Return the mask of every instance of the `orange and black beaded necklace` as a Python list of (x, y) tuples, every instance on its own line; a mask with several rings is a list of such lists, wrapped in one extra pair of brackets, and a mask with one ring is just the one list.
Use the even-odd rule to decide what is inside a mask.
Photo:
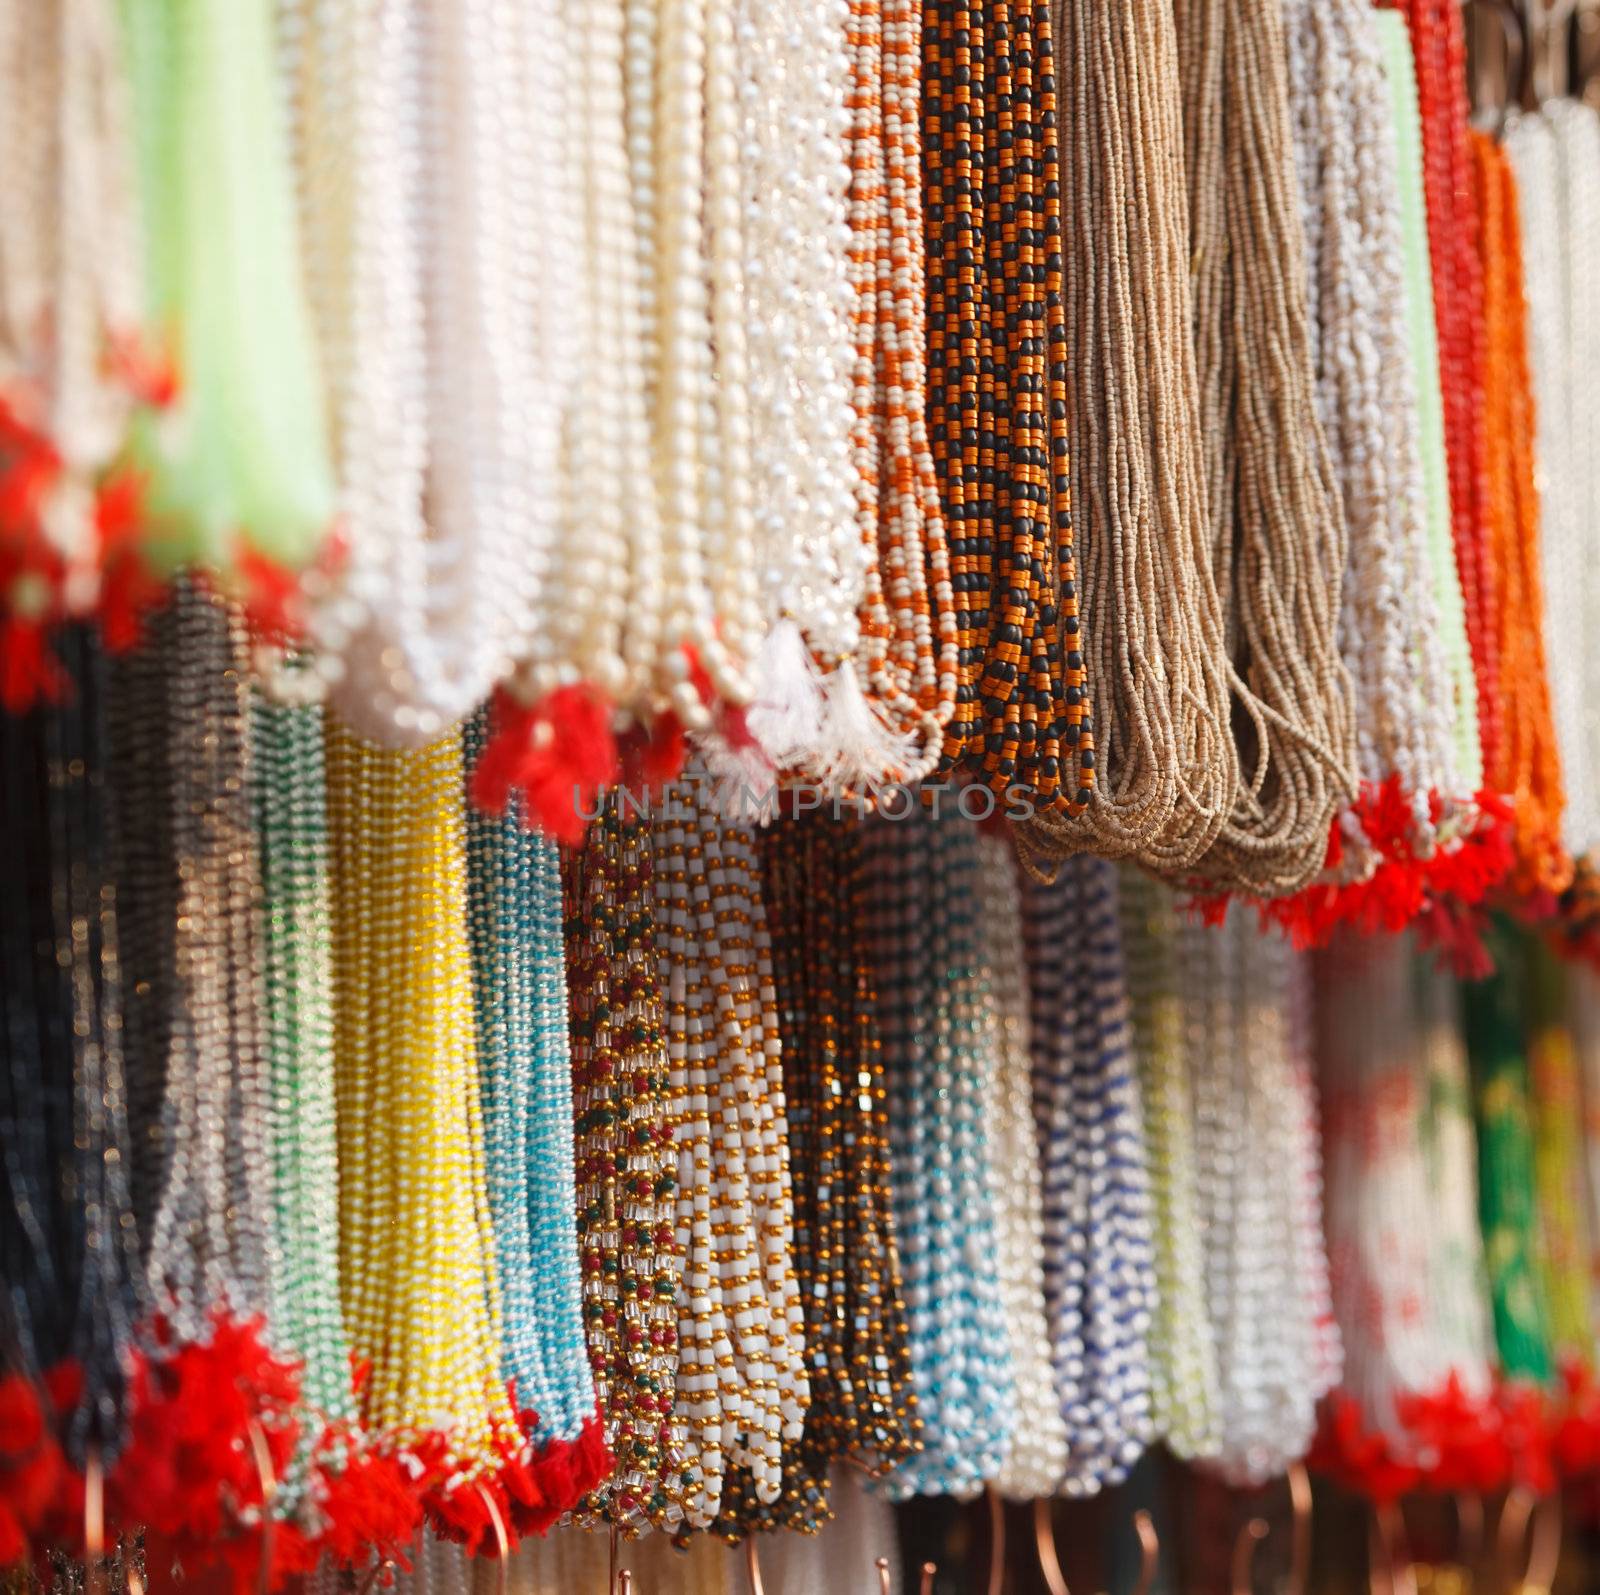
[(1095, 764), (1080, 634), (1068, 457), (1059, 160), (1048, 4), (1043, 0), (994, 0), (984, 5), (928, 0), (924, 5), (923, 157), (928, 286), (928, 424), (948, 525), (958, 647), (956, 704), (946, 735), (941, 770), (963, 768), (994, 789), (1028, 788), (1044, 807), (1078, 811), (1091, 800)]

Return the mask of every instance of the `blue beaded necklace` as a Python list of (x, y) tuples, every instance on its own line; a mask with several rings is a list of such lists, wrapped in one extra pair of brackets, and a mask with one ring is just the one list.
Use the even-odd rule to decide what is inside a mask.
[[(573, 1122), (559, 859), (556, 845), (522, 824), (520, 798), (514, 796), (503, 817), (468, 810), (469, 926), (473, 957), (480, 1091), (502, 1320), (502, 1364), (534, 1446), (574, 1441), (595, 1413), (596, 1397), (583, 1331), (574, 1196)], [(464, 732), (469, 767), (483, 751), (486, 726), (480, 714)]]
[(1157, 1299), (1150, 1191), (1140, 1101), (1131, 1046), (1113, 865), (1082, 855), (1064, 860), (1053, 883), (1030, 882), (1025, 893), (1036, 1111), (1042, 1158), (1046, 1295), (1059, 1399), (1068, 1430), (1069, 1466), (1061, 1488), (1069, 1495), (1085, 1495), (1122, 1480), (1153, 1437), (1149, 1336)]
[(935, 819), (920, 812), (902, 821), (869, 821), (863, 840), (874, 962), (880, 990), (884, 1068), (888, 1092), (892, 1174), (915, 1395), (922, 1420), (923, 1448), (888, 1475), (884, 1491), (897, 1500), (916, 1493), (970, 1496), (999, 1473), (1016, 1419), (1011, 1365), (1000, 1286), (984, 1113), (998, 1059), (996, 1017), (981, 951), (978, 832), (960, 818)]

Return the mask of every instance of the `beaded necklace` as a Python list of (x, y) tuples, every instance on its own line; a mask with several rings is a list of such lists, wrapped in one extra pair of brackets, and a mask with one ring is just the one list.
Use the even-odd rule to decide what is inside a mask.
[(582, 1503), (581, 1517), (614, 1522), (633, 1532), (678, 1510), (694, 1478), (684, 1464), (684, 1428), (674, 1416), (683, 1248), (675, 1231), (678, 1179), (672, 1127), (663, 1002), (654, 938), (653, 872), (648, 830), (636, 816), (624, 819), (609, 803), (578, 852), (563, 855), (563, 892), (573, 1075), (577, 1216), (587, 1342), (607, 1443), (617, 1462), (609, 1480)]
[(949, 532), (958, 660), (956, 694), (940, 769), (961, 765), (999, 792), (1017, 783), (1034, 791), (1041, 805), (1077, 812), (1090, 802), (1095, 760), (1084, 672), (1069, 478), (1058, 146), (1049, 0), (1021, 0), (981, 8), (954, 0), (924, 0), (922, 112), (929, 341), (928, 426)]
[[(1297, 1), (1285, 10), (1302, 222), (1307, 246), (1309, 323), (1317, 374), (1317, 402), (1341, 490), (1349, 548), (1341, 620), (1343, 648), (1354, 678), (1362, 802), (1370, 804), (1385, 781), (1394, 779), (1411, 816), (1406, 835), (1374, 841), (1358, 829), (1360, 804), (1344, 818), (1347, 868), (1371, 870), (1375, 849), (1403, 858), (1433, 845), (1429, 794), (1462, 795), (1452, 767), (1449, 683), (1443, 662), (1437, 601), (1428, 578), (1421, 461), (1414, 379), (1408, 350), (1395, 148), (1389, 97), (1370, 9), (1358, 0), (1318, 9)], [(1351, 857), (1350, 841), (1368, 858)]]
[(503, 1524), (542, 1519), (548, 1503), (520, 1463), (523, 1442), (500, 1366), (501, 1323), (473, 1022), (463, 776), (458, 734), (421, 749), (392, 752), (371, 746), (331, 718), (326, 727), (327, 800), (333, 888), (334, 1047), (340, 1186), (340, 1273), (346, 1326), (354, 1355), (367, 1366), (360, 1395), (363, 1420), (384, 1447), (408, 1460), (421, 1483), (430, 1515), (439, 1530), (474, 1546), (490, 1529), (489, 1495)]
[(1085, 857), (1064, 861), (1054, 883), (1030, 882), (1024, 898), (1030, 986), (1035, 1110), (1043, 1175), (1045, 1289), (1057, 1405), (1066, 1420), (1069, 1462), (1061, 1486), (1068, 1495), (1085, 1496), (1122, 1480), (1153, 1437), (1149, 1335), (1157, 1290), (1150, 1189), (1138, 1086), (1134, 1070), (1112, 865)]
[(893, 1500), (916, 1493), (970, 1496), (997, 1473), (1004, 1460), (1016, 1417), (997, 1266), (985, 1110), (996, 1060), (992, 998), (984, 971), (977, 918), (980, 863), (975, 829), (965, 820), (934, 817), (919, 809), (903, 820), (874, 819), (863, 828), (863, 859), (889, 1107), (891, 1165), (915, 1396), (922, 1425), (922, 1451), (898, 1465), (882, 1487)]
[(802, 1308), (811, 1399), (800, 1443), (785, 1449), (783, 1491), (773, 1509), (743, 1498), (741, 1473), (730, 1474), (717, 1531), (728, 1535), (749, 1527), (816, 1528), (833, 1513), (829, 1464), (839, 1458), (877, 1476), (915, 1451), (919, 1429), (912, 1390), (905, 1311), (892, 1204), (886, 1085), (866, 927), (867, 912), (859, 826), (820, 814), (782, 821), (760, 832), (764, 902), (772, 944), (795, 1209), (794, 1245)]
[(1172, 5), (1149, 0), (1113, 7), (1090, 0), (1057, 0), (1055, 40), (1068, 213), (1065, 231), (1067, 370), (1071, 391), (1071, 445), (1078, 485), (1089, 683), (1103, 746), (1099, 799), (1073, 824), (1046, 817), (1018, 828), (1030, 853), (1059, 854), (1090, 848), (1110, 856), (1132, 855), (1169, 874), (1187, 869), (1211, 845), (1233, 801), (1239, 765), (1230, 730), (1223, 615), (1211, 568), (1189, 280), (1189, 234), (1176, 35)]
[(1022, 891), (1015, 851), (1007, 837), (982, 833), (980, 890), (986, 961), (995, 1001), (997, 1061), (985, 1110), (990, 1139), (989, 1162), (1001, 1295), (1019, 1419), (994, 1486), (1007, 1498), (1026, 1499), (1053, 1494), (1068, 1468), (1068, 1430), (1057, 1395), (1047, 1303), (1042, 1182), (1033, 1104), (1030, 996), (1020, 908)]
[[(1464, 1097), (1461, 1050), (1430, 1063), (1427, 979), (1408, 939), (1345, 936), (1318, 956), (1316, 1021), (1327, 1192), (1326, 1222), (1332, 1296), (1345, 1354), (1344, 1374), (1319, 1446), (1322, 1463), (1369, 1492), (1387, 1493), (1380, 1467), (1394, 1467), (1399, 1485), (1454, 1463), (1430, 1440), (1420, 1419), (1432, 1403), (1482, 1414), (1489, 1387), (1487, 1360), (1488, 1304), (1482, 1286), (1480, 1249), (1465, 1269), (1453, 1252), (1459, 1236), (1476, 1241), (1476, 1190), (1454, 1178), (1440, 1178), (1444, 1128), (1436, 1100)], [(1344, 1441), (1352, 1411), (1364, 1433), (1382, 1441), (1379, 1463)]]
[(138, 463), (148, 475), (149, 558), (159, 574), (193, 562), (207, 567), (265, 620), (284, 623), (283, 582), (310, 564), (320, 552), (334, 512), (334, 491), (318, 385), (317, 352), (302, 280), (287, 141), (278, 82), (270, 0), (214, 8), (170, 0), (123, 2), (121, 10), (136, 122), (149, 320), (171, 340), (170, 357), (182, 378), (173, 416), (141, 418), (136, 437)]
[[(1452, 0), (1393, 0), (1409, 28), (1420, 133), (1453, 540), (1476, 691), (1479, 736), (1485, 772), (1493, 768), (1500, 732), (1498, 645), (1493, 622), (1498, 600), (1481, 511), (1485, 487), (1482, 271), (1477, 248), (1478, 218), (1473, 201), (1472, 157), (1469, 150), (1465, 32), (1461, 8)], [(1397, 78), (1406, 65), (1391, 48), (1391, 86), (1400, 94)]]
[(1540, 114), (1512, 116), (1503, 138), (1520, 191), (1521, 239), (1528, 303), (1528, 346), (1537, 419), (1540, 566), (1549, 675), (1567, 801), (1562, 835), (1570, 853), (1579, 858), (1600, 840), (1600, 751), (1590, 706), (1594, 665), (1581, 643), (1595, 605), (1586, 538), (1600, 490), (1594, 453), (1597, 427), (1589, 392), (1600, 333), (1586, 310), (1585, 286), (1591, 277), (1600, 218), (1600, 118), (1590, 106), (1554, 100)]
[(1221, 887), (1281, 896), (1306, 884), (1324, 863), (1330, 823), (1357, 787), (1352, 688), (1337, 648), (1341, 584), (1347, 553), (1342, 507), (1317, 412), (1306, 302), (1305, 248), (1294, 181), (1283, 16), (1268, 0), (1186, 0), (1177, 9), (1187, 164), (1195, 346), (1214, 574), (1227, 627), (1241, 739), (1241, 779), (1230, 816), (1195, 873)]
[(664, 991), (672, 1137), (678, 1160), (677, 1234), (684, 1251), (684, 1287), (679, 1312), (677, 1417), (686, 1433), (684, 1525), (707, 1529), (719, 1513), (725, 1472), (736, 1465), (748, 1469), (756, 1501), (771, 1505), (780, 1495), (784, 1449), (799, 1440), (809, 1399), (800, 1301), (792, 1256), (794, 1213), (772, 964), (752, 838), (748, 826), (721, 825), (710, 813), (709, 785), (691, 764), (688, 782), (670, 789), (652, 829), (656, 948)]
[[(928, 434), (926, 407), (926, 296), (918, 104), (922, 35), (922, 0), (851, 0), (848, 44), (851, 72), (847, 144), (851, 173), (848, 201), (854, 298), (853, 433), (855, 512), (859, 535), (867, 553), (857, 646), (826, 684), (832, 711), (826, 757), (812, 772), (846, 787), (891, 779), (917, 781), (936, 767), (954, 702), (957, 655), (948, 543)], [(845, 713), (852, 677), (869, 705), (867, 719)]]
[[(472, 947), (478, 1065), (487, 1176), (501, 1304), (501, 1364), (554, 1513), (566, 1510), (610, 1473), (596, 1415), (595, 1392), (584, 1336), (574, 1203), (573, 1120), (559, 858), (555, 844), (527, 829), (515, 799), (509, 813), (496, 819), (473, 811), (467, 819), (468, 929)], [(487, 718), (480, 713), (464, 729), (467, 769), (482, 755)]]
[(1454, 539), (1441, 378), (1441, 358), (1430, 247), (1431, 218), (1425, 191), (1423, 134), (1419, 119), (1417, 76), (1405, 19), (1392, 11), (1375, 11), (1370, 18), (1381, 53), (1390, 102), (1394, 136), (1403, 261), (1403, 295), (1416, 400), (1430, 579), (1436, 600), (1451, 691), (1451, 717), (1455, 795), (1474, 796), (1482, 786), (1483, 766), (1479, 739), (1475, 655), (1469, 643), (1466, 613)]
[(1220, 1441), (1210, 1460), (1229, 1478), (1258, 1482), (1276, 1475), (1307, 1450), (1314, 1432), (1317, 1401), (1338, 1381), (1339, 1357), (1320, 1222), (1320, 1170), (1307, 1029), (1309, 1018), (1304, 962), (1280, 934), (1261, 930), (1237, 909), (1218, 928), (1186, 923), (1180, 930), (1179, 978), (1184, 1002), (1185, 1041), (1194, 1107), (1197, 1186), (1205, 1245), (1207, 1307), (1217, 1341)]
[[(355, 1419), (348, 1344), (340, 1305), (338, 1172), (334, 1106), (332, 959), (322, 715), (318, 708), (274, 704), (257, 693), (250, 704), (251, 799), (262, 885), (263, 1031), (272, 1095), (274, 1329), (301, 1359), (304, 1397), (329, 1422), (347, 1425)], [(274, 1504), (283, 1516), (292, 1517), (309, 1483), (309, 1434)]]
[(1206, 1303), (1203, 1236), (1198, 1199), (1194, 1125), (1178, 975), (1178, 902), (1171, 890), (1130, 867), (1120, 873), (1118, 895), (1133, 1049), (1138, 1064), (1144, 1133), (1147, 1140), (1156, 1269), (1155, 1310), (1150, 1333), (1151, 1401), (1155, 1431), (1177, 1456), (1192, 1458), (1208, 1455), (1218, 1446), (1218, 1392), (1217, 1349)]
[(1525, 888), (1559, 893), (1571, 881), (1572, 865), (1561, 843), (1563, 780), (1552, 716), (1543, 637), (1538, 502), (1533, 478), (1535, 438), (1528, 360), (1527, 306), (1522, 283), (1520, 223), (1515, 181), (1508, 158), (1494, 141), (1473, 129), (1470, 134), (1473, 186), (1478, 208), (1484, 333), (1483, 374), (1484, 493), (1480, 513), (1497, 605), (1490, 622), (1496, 630), (1498, 735), (1485, 739), (1485, 785), (1513, 799), (1518, 882)]
[(10, 152), (0, 253), (0, 474), (14, 507), (0, 536), (0, 703), (16, 712), (67, 684), (47, 646), (50, 632), (75, 618), (97, 618), (111, 643), (124, 647), (150, 592), (127, 478), (114, 485), (105, 476), (125, 444), (140, 379), (134, 345), (143, 307), (137, 259), (135, 186), (128, 147), (126, 88), (114, 0), (51, 0), (47, 7), (9, 4), (0, 15), (0, 77), (5, 85), (0, 131)]
[[(136, 1324), (148, 1299), (128, 1185), (128, 1137), (121, 1037), (123, 1006), (115, 842), (107, 799), (107, 686), (105, 661), (84, 627), (63, 630), (57, 645), (75, 688), (70, 706), (0, 716), (0, 801), (6, 838), (0, 881), (0, 1156), (7, 1176), (0, 1206), (0, 1270), (9, 1284), (0, 1337), (8, 1411), (15, 1411), (28, 1379), (76, 1363), (82, 1387), (57, 1418), (70, 1461), (81, 1468), (91, 1448), (114, 1463), (126, 1435), (128, 1375)], [(51, 1505), (48, 1478), (41, 1498), (25, 1509), (5, 1478), (0, 1491), (19, 1532), (28, 1533)]]
[(1479, 1208), (1500, 1373), (1506, 1378), (1544, 1384), (1553, 1373), (1548, 1310), (1536, 1257), (1538, 1216), (1535, 1200), (1534, 1149), (1530, 1116), (1528, 1067), (1515, 996), (1521, 961), (1517, 949), (1509, 943), (1502, 944), (1494, 975), (1462, 986), (1466, 1041), (1471, 1067), (1478, 1144)]

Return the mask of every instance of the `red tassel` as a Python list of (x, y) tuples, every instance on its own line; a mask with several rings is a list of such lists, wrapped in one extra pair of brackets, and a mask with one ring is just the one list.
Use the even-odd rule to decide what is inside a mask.
[(490, 739), (473, 775), (473, 799), (490, 813), (503, 812), (513, 789), (523, 793), (525, 823), (570, 846), (581, 842), (589, 815), (595, 811), (601, 790), (615, 781), (618, 771), (617, 745), (611, 729), (611, 706), (587, 683), (558, 688), (529, 709), (501, 690), (493, 701)]

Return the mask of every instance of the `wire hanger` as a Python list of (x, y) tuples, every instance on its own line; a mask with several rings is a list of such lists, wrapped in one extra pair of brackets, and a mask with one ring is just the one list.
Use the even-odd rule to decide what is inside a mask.
[[(1036, 1554), (1040, 1570), (1051, 1595), (1071, 1595), (1061, 1566), (1055, 1540), (1050, 1498), (1039, 1497), (1033, 1503)], [(1149, 1512), (1142, 1509), (1133, 1514), (1132, 1524), (1140, 1546), (1140, 1571), (1134, 1595), (1150, 1595), (1159, 1567), (1159, 1537)]]
[[(1526, 1487), (1517, 1486), (1509, 1492), (1501, 1513), (1497, 1536), (1497, 1560), (1509, 1588), (1519, 1595), (1549, 1595), (1559, 1562), (1562, 1538), (1562, 1510), (1560, 1497), (1555, 1495), (1539, 1500)], [(1533, 1530), (1519, 1576), (1513, 1571), (1514, 1559), (1528, 1536), (1530, 1522)]]

